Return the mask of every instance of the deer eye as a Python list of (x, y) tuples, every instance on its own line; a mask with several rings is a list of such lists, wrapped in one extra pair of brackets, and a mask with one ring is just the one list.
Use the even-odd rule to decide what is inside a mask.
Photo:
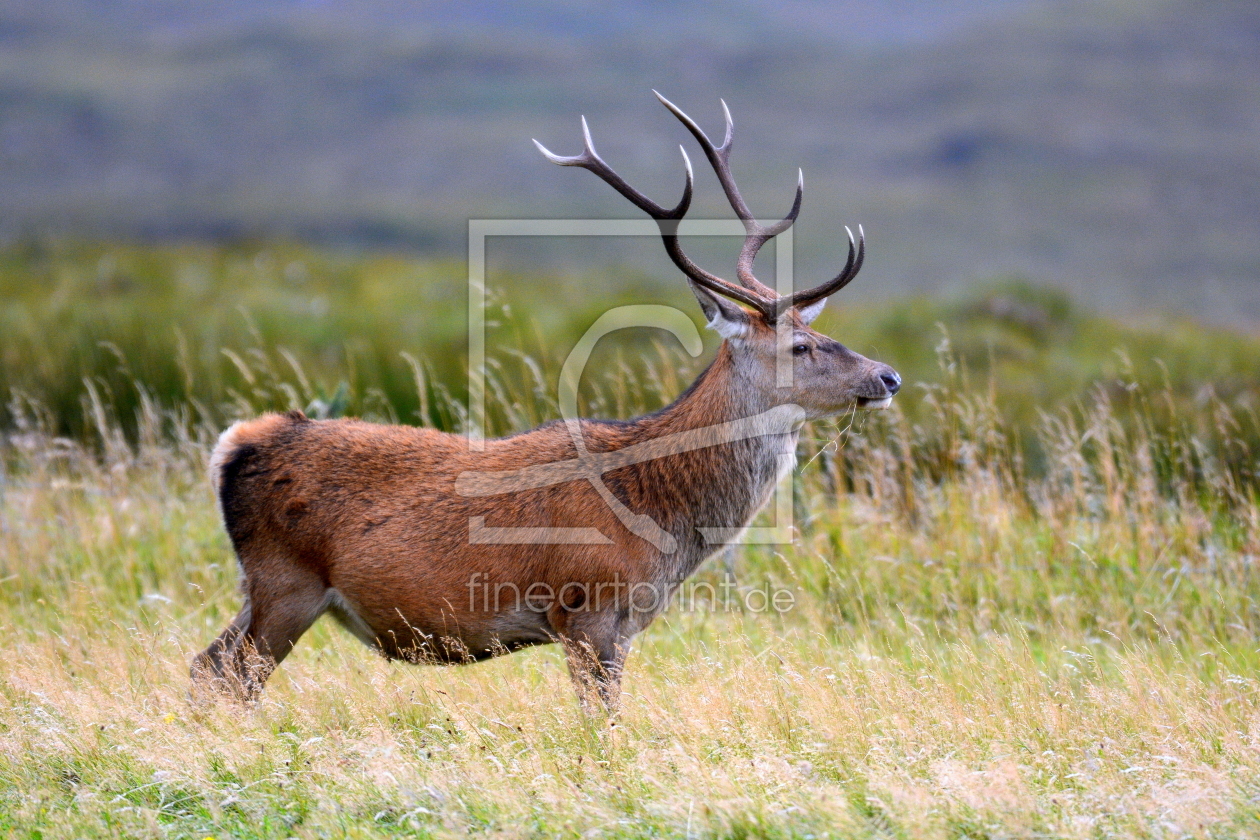
[(806, 344), (797, 344), (792, 347), (792, 353), (795, 355), (802, 355), (809, 352), (810, 347)]

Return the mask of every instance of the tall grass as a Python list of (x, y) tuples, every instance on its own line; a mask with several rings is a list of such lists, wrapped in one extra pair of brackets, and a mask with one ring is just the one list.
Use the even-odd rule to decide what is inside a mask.
[[(156, 246), (49, 241), (0, 249), (0, 395), (17, 391), (39, 396), (60, 433), (82, 437), (94, 426), (91, 408), (83, 405), (85, 379), (116, 409), (119, 424), (133, 440), (138, 430), (135, 416), (146, 396), (160, 405), (194, 411), (201, 422), (220, 426), (235, 414), (329, 400), (343, 387), (348, 411), (449, 428), (454, 418), (424, 412), (426, 405), (442, 405), (444, 391), (461, 397), (466, 386), (468, 279), (463, 263), (422, 260), (399, 253), (342, 252), (284, 243)], [(607, 305), (626, 295), (643, 295), (644, 282), (633, 277), (614, 294), (565, 295), (574, 278), (495, 277), (491, 276), (490, 340), (537, 349), (538, 339), (520, 334), (521, 322), (564, 340), (581, 332)], [(422, 359), (426, 388), (416, 389), (416, 359)], [(504, 308), (513, 304), (534, 315), (519, 319)], [(14, 418), (0, 408), (0, 428), (11, 425)]]
[[(145, 399), (166, 410), (190, 412), (198, 422), (219, 427), (240, 414), (334, 402), (339, 391), (348, 412), (453, 429), (460, 419), (443, 411), (464, 402), (467, 364), (467, 267), (418, 259), (403, 254), (342, 252), (283, 243), (160, 246), (39, 241), (0, 249), (0, 420), (0, 430), (13, 426), (6, 404), (13, 391), (34, 396), (46, 407), (56, 433), (84, 439), (96, 424), (84, 383), (89, 380), (130, 440), (136, 440)], [(1011, 280), (979, 287), (970, 297), (957, 300), (910, 299), (855, 307), (840, 297), (821, 318), (820, 327), (866, 355), (891, 363), (912, 383), (958, 388), (998, 383), (999, 409), (1014, 433), (1032, 432), (1042, 412), (1083, 398), (1099, 384), (1111, 393), (1118, 418), (1129, 414), (1133, 382), (1155, 383), (1173, 407), (1193, 415), (1210, 396), (1257, 411), (1259, 340), (1170, 319), (1127, 325), (1080, 310), (1059, 293)], [(647, 279), (623, 269), (589, 277), (533, 277), (496, 264), (490, 270), (487, 347), (511, 348), (498, 357), (500, 426), (519, 428), (548, 415), (549, 388), (568, 349), (606, 308), (623, 303), (663, 302), (700, 316), (680, 277)], [(591, 411), (625, 417), (634, 401), (653, 391), (649, 367), (634, 364), (637, 358), (660, 359), (646, 331), (625, 331), (600, 343), (591, 369), (632, 370), (635, 379)], [(672, 354), (659, 371), (677, 370), (684, 381), (696, 368)], [(914, 422), (926, 418), (922, 400), (910, 399), (903, 408)], [(939, 366), (937, 349), (946, 338), (953, 372)], [(675, 394), (672, 383), (658, 400)]]
[[(186, 664), (236, 610), (236, 571), (203, 469), (217, 427), (208, 417), (259, 408), (248, 394), (209, 411), (138, 388), (131, 416), (89, 379), (81, 434), (67, 438), (56, 410), (33, 398), (14, 398), (0, 455), (0, 580), (0, 828), (20, 835), (189, 837), (490, 836), (1248, 837), (1260, 830), (1260, 653), (1257, 649), (1260, 543), (1254, 382), (1237, 384), (1228, 400), (1207, 390), (1189, 400), (1174, 377), (1111, 376), (1016, 423), (1009, 409), (1026, 383), (1003, 380), (1001, 363), (979, 376), (954, 337), (935, 332), (934, 381), (908, 387), (900, 409), (807, 427), (793, 487), (798, 538), (789, 546), (748, 547), (700, 572), (715, 585), (733, 571), (736, 597), (675, 607), (639, 638), (629, 664), (624, 713), (613, 727), (579, 713), (557, 651), (543, 648), (467, 668), (420, 668), (384, 663), (330, 624), (321, 621), (280, 669), (257, 708), (197, 707), (186, 701)], [(690, 371), (669, 352), (614, 368), (588, 385), (592, 410), (623, 416), (655, 407), (682, 387)], [(547, 361), (522, 352), (501, 354), (491, 369), (492, 416), (501, 431), (553, 416)], [(304, 402), (330, 390), (300, 364), (276, 365), (278, 350), (241, 355), (238, 368), (260, 401)], [(793, 609), (756, 613), (743, 595), (769, 586), (793, 593)], [(422, 383), (414, 399), (458, 427), (459, 402)], [(1083, 352), (1051, 341), (1049, 355)]]

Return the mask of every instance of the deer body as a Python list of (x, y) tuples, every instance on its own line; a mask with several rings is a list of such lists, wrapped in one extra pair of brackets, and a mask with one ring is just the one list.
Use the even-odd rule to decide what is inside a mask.
[[(713, 363), (681, 397), (661, 411), (630, 421), (559, 421), (474, 448), (467, 438), (427, 429), (372, 424), (354, 420), (309, 420), (297, 412), (238, 423), (224, 433), (212, 456), (211, 470), (226, 525), (242, 569), (245, 603), (237, 617), (193, 664), (195, 679), (219, 681), (251, 697), (317, 617), (328, 611), (360, 639), (391, 658), (458, 664), (556, 640), (564, 644), (580, 696), (616, 705), (622, 666), (632, 637), (664, 609), (677, 586), (723, 544), (706, 539), (704, 529), (740, 530), (756, 515), (791, 462), (801, 421), (859, 407), (884, 407), (900, 385), (892, 368), (863, 358), (808, 327), (829, 293), (848, 281), (862, 261), (850, 238), (849, 266), (816, 297), (780, 298), (753, 279), (737, 287), (695, 268), (672, 242), (657, 208), (603, 168), (587, 139), (589, 157), (551, 159), (594, 170), (659, 220), (671, 255), (688, 276), (709, 322), (725, 339)], [(482, 538), (483, 533), (574, 533), (581, 530), (582, 539), (507, 540)], [(718, 150), (685, 118), (722, 176), (729, 139)], [(777, 385), (775, 364), (791, 353), (792, 385)], [(732, 202), (748, 226), (752, 223), (735, 191)], [(580, 469), (598, 463), (598, 482)], [(755, 307), (753, 312), (731, 303), (728, 297)]]

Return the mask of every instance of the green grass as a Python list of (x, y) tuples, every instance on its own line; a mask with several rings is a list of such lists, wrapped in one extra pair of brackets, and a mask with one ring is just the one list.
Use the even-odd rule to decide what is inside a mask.
[[(579, 712), (558, 651), (540, 648), (471, 667), (433, 668), (384, 663), (330, 622), (320, 622), (276, 674), (256, 708), (189, 703), (186, 666), (237, 609), (236, 570), (203, 469), (218, 417), (306, 396), (295, 372), (265, 370), (280, 338), (261, 336), (262, 356), (238, 353), (258, 390), (245, 393), (227, 366), (196, 410), (187, 391), (148, 385), (130, 410), (116, 400), (143, 379), (136, 332), (114, 334), (135, 378), (96, 392), (99, 409), (66, 417), (27, 380), (28, 399), (11, 404), (0, 462), (0, 833), (48, 837), (793, 837), (1253, 837), (1260, 829), (1260, 650), (1260, 516), (1257, 512), (1256, 341), (1183, 324), (1136, 327), (1089, 316), (1037, 289), (1003, 286), (958, 303), (898, 302), (877, 310), (834, 313), (827, 331), (902, 368), (910, 383), (892, 411), (808, 427), (793, 485), (798, 536), (791, 546), (744, 547), (731, 558), (735, 596), (675, 606), (635, 642), (621, 719), (612, 727)], [(587, 392), (594, 407), (624, 414), (656, 406), (691, 373), (670, 350), (619, 366), (641, 343), (611, 348)], [(387, 356), (422, 346), (391, 343), (397, 309), (361, 308), (383, 263), (416, 278), (433, 269), (392, 256), (368, 262), (299, 249), (315, 275), (342, 259), (347, 326), (358, 316)], [(532, 384), (525, 361), (500, 351), (494, 418), (500, 429), (555, 413), (545, 386)], [(126, 297), (129, 306), (190, 325), (219, 318), (239, 291), (261, 310), (284, 298), (285, 285), (242, 284), (187, 311), (179, 294)], [(74, 345), (71, 331), (91, 322), (107, 337), (115, 316), (69, 296), (59, 311), (35, 282), (24, 289), (26, 318), (62, 311), (47, 359)], [(278, 314), (274, 324), (315, 392), (330, 393), (349, 369), (321, 363), (302, 331)], [(251, 266), (255, 255), (192, 249), (122, 250), (116, 264), (150, 258), (156, 283), (187, 259)], [(783, 613), (747, 609), (756, 591), (790, 591), (795, 604)], [(19, 340), (5, 332), (5, 377), (24, 377)], [(527, 354), (555, 351), (571, 334), (553, 330), (549, 342), (516, 342)], [(720, 591), (728, 565), (715, 560), (696, 578)], [(430, 412), (459, 421), (439, 390), (430, 395)], [(101, 256), (90, 249), (54, 258), (82, 266)], [(360, 378), (349, 407), (389, 415), (364, 401)], [(514, 329), (528, 323), (528, 305), (512, 299)], [(65, 386), (75, 413), (85, 392)]]
[[(467, 379), (467, 270), (463, 263), (435, 262), (388, 252), (332, 251), (293, 244), (147, 246), (45, 241), (0, 250), (0, 394), (34, 396), (44, 408), (57, 432), (81, 438), (92, 433), (94, 408), (84, 403), (90, 381), (133, 441), (146, 398), (161, 408), (193, 411), (192, 420), (220, 427), (231, 419), (269, 409), (306, 408), (315, 399), (329, 401), (345, 382), (349, 413), (454, 429), (460, 418), (449, 413), (450, 397), (463, 402)], [(1082, 311), (1060, 293), (1016, 280), (979, 284), (971, 296), (941, 301), (919, 297), (852, 309), (840, 298), (823, 315), (819, 327), (872, 358), (889, 361), (909, 383), (905, 409), (914, 420), (924, 416), (922, 387), (987, 387), (990, 381), (1000, 390), (1000, 412), (1022, 432), (1030, 432), (1043, 412), (1077, 400), (1089, 401), (1091, 388), (1105, 388), (1126, 416), (1134, 383), (1154, 386), (1192, 413), (1210, 396), (1254, 412), (1260, 338), (1204, 327), (1191, 321), (1153, 319), (1145, 324), (1127, 324)], [(554, 380), (567, 350), (604, 310), (624, 303), (665, 303), (700, 316), (680, 277), (649, 278), (628, 271), (603, 272), (594, 277), (537, 277), (500, 270), (488, 279), (487, 344), (499, 388), (522, 393), (491, 406), (500, 413), (491, 420), (504, 429), (554, 416)], [(602, 342), (590, 369), (627, 368), (636, 380), (588, 409), (603, 416), (657, 405), (700, 368), (671, 346), (664, 351), (666, 361), (654, 368), (676, 370), (679, 382), (652, 382), (642, 356), (662, 363), (659, 333), (623, 330)], [(0, 427), (13, 427), (13, 408), (0, 408)]]

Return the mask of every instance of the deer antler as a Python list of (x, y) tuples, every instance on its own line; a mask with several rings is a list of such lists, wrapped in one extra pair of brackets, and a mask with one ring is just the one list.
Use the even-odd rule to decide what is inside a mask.
[(551, 162), (564, 166), (576, 166), (589, 170), (608, 183), (657, 222), (667, 252), (676, 265), (694, 282), (714, 292), (748, 304), (770, 318), (774, 310), (769, 302), (758, 295), (711, 274), (698, 266), (682, 251), (677, 234), (678, 225), (689, 208), (693, 192), (693, 172), (686, 151), (682, 150), (686, 171), (686, 181), (683, 195), (679, 203), (672, 210), (662, 207), (632, 187), (603, 161), (595, 151), (586, 120), (582, 117), (584, 148), (581, 154), (574, 156), (560, 156), (551, 152), (535, 139), (534, 143)]
[(681, 148), (686, 170), (684, 193), (678, 205), (671, 209), (662, 207), (632, 187), (603, 161), (595, 151), (586, 120), (582, 118), (584, 148), (581, 154), (573, 156), (555, 155), (534, 139), (535, 146), (554, 164), (584, 168), (596, 174), (657, 222), (668, 254), (676, 265), (694, 282), (714, 292), (749, 305), (758, 311), (768, 323), (774, 323), (778, 316), (795, 306), (804, 306), (829, 296), (853, 280), (861, 266), (865, 255), (864, 236), (860, 227), (857, 244), (849, 231), (849, 253), (845, 267), (835, 278), (819, 286), (784, 296), (757, 280), (752, 271), (756, 255), (766, 242), (790, 228), (799, 214), (803, 195), (803, 174), (799, 170), (795, 197), (787, 216), (774, 225), (762, 225), (755, 219), (741, 195), (730, 171), (729, 162), (734, 124), (726, 104), (722, 101), (726, 125), (723, 143), (717, 147), (690, 117), (658, 92), (652, 92), (692, 133), (711, 164), (736, 215), (743, 223), (746, 234), (737, 262), (737, 285), (716, 276), (699, 267), (682, 251), (677, 234), (679, 224), (689, 208), (693, 193), (693, 171), (685, 150)]
[(725, 131), (723, 143), (716, 147), (694, 120), (654, 89), (657, 99), (684, 124), (699, 143), (715, 172), (732, 208), (745, 227), (746, 235), (737, 263), (737, 278), (742, 285), (757, 292), (772, 301), (779, 297), (776, 292), (755, 278), (752, 272), (754, 260), (761, 247), (771, 239), (790, 228), (799, 214), (803, 195), (803, 172), (798, 169), (798, 180), (793, 204), (787, 216), (776, 225), (762, 226), (756, 221), (739, 191), (729, 167), (733, 136), (733, 121), (725, 101), (721, 100), (725, 121)]
[(788, 301), (784, 308), (803, 307), (828, 297), (841, 289), (853, 280), (861, 268), (865, 257), (864, 231), (859, 224), (856, 248), (852, 231), (846, 227), (849, 249), (845, 267), (831, 280), (812, 288), (796, 292), (782, 300)]

